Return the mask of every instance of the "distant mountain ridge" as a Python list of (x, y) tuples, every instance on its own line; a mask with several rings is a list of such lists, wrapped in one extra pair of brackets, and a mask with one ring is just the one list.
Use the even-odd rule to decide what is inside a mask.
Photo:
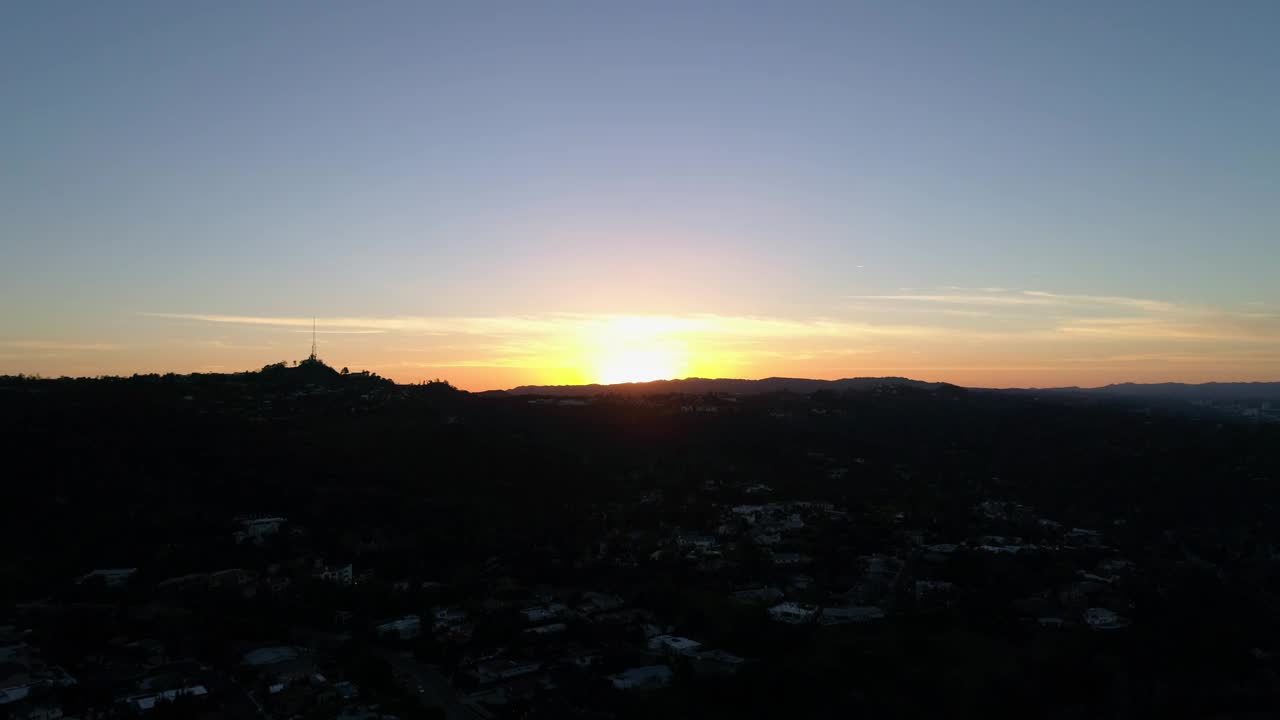
[(909, 387), (923, 389), (959, 388), (951, 384), (928, 382), (900, 377), (868, 377), (827, 380), (796, 378), (771, 377), (757, 380), (722, 378), (692, 378), (606, 385), (521, 386), (507, 390), (497, 390), (477, 393), (481, 395), (519, 395), (574, 396), (606, 394), (641, 395), (722, 393), (743, 395), (788, 392), (807, 394), (823, 390), (843, 391), (848, 390), (869, 390), (882, 387)]
[(1210, 382), (1198, 384), (1174, 383), (1119, 383), (1093, 388), (1067, 387), (1043, 389), (1035, 392), (1072, 393), (1139, 399), (1141, 398), (1209, 402), (1263, 400), (1280, 400), (1280, 382)]
[[(947, 383), (922, 381), (903, 377), (861, 377), (827, 380), (800, 378), (771, 377), (757, 380), (725, 378), (692, 378), (606, 385), (597, 384), (550, 386), (527, 385), (504, 390), (485, 391), (477, 394), (483, 396), (582, 396), (608, 394), (624, 395), (699, 394), (726, 394), (745, 395), (784, 392), (807, 394), (822, 390), (839, 391), (863, 391), (886, 387), (907, 387), (930, 390), (963, 388)], [(1177, 400), (1192, 402), (1280, 400), (1280, 382), (1211, 382), (1200, 384), (1172, 383), (1121, 383), (1092, 388), (1070, 387), (1042, 388), (969, 388), (997, 392), (1070, 394), (1119, 398)]]

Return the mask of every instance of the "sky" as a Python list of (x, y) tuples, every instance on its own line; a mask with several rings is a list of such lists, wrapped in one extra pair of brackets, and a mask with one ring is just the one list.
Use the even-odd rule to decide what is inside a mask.
[(840, 377), (893, 375), (979, 386), (1099, 385), (1114, 382), (1280, 380), (1280, 4), (1271, 0), (1036, 3), (1019, 1), (663, 2), (74, 2), (18, 0), (0, 6), (0, 372), (51, 376), (242, 370), (307, 356), (315, 317), (320, 357), (333, 366), (367, 369), (406, 383), (441, 377), (467, 389), (681, 377)]

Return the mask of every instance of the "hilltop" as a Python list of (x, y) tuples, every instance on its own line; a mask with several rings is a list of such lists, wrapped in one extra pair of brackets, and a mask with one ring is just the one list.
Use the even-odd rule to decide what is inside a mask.
[(902, 377), (862, 378), (849, 378), (833, 380), (775, 377), (761, 379), (693, 378), (604, 385), (521, 386), (507, 390), (488, 391), (479, 395), (519, 395), (574, 396), (610, 394), (633, 395), (692, 394), (726, 394), (745, 395), (784, 392), (807, 394), (824, 390), (834, 391), (867, 390), (886, 387), (907, 387), (933, 390), (959, 387), (945, 383), (926, 382)]

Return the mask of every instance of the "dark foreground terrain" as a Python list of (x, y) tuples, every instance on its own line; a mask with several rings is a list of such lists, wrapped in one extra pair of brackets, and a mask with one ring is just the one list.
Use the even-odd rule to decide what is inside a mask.
[(808, 393), (477, 397), (438, 383), (407, 387), (307, 362), (245, 374), (86, 380), (0, 379), (0, 448), (4, 459), (0, 565), (0, 713), (25, 718), (591, 718), (1014, 717), (1019, 718), (1270, 717), (1280, 708), (1280, 497), (1280, 426), (1207, 404), (1179, 406), (1077, 393), (998, 393), (888, 380)]

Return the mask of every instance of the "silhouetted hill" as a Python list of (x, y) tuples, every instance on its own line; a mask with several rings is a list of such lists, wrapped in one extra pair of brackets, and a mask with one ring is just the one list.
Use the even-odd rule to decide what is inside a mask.
[(312, 386), (332, 388), (344, 385), (364, 383), (391, 385), (391, 381), (368, 372), (342, 373), (320, 360), (306, 359), (293, 366), (281, 363), (266, 366), (257, 372), (237, 374), (239, 378), (273, 386)]
[(1031, 390), (1008, 389), (1011, 392), (1025, 392), (1079, 395), (1097, 397), (1192, 402), (1241, 402), (1280, 401), (1280, 382), (1210, 382), (1201, 384), (1167, 383), (1140, 384), (1136, 383), (1121, 383), (1092, 388), (1066, 387)]
[(270, 364), (258, 370), (229, 373), (153, 374), (135, 374), (127, 377), (73, 378), (41, 378), (37, 376), (0, 376), (0, 386), (15, 386), (24, 384), (72, 386), (91, 385), (186, 386), (218, 386), (223, 385), (252, 386), (275, 391), (303, 390), (308, 388), (335, 389), (370, 387), (390, 387), (395, 384), (390, 380), (368, 371), (350, 372), (345, 369), (339, 371), (317, 359), (306, 359), (291, 365), (285, 362)]
[(1210, 382), (1201, 384), (1166, 383), (1154, 384), (1123, 383), (1109, 385), (1093, 390), (1105, 394), (1135, 397), (1161, 397), (1182, 399), (1192, 401), (1198, 400), (1209, 401), (1266, 399), (1280, 399), (1280, 382), (1263, 382), (1229, 383)]
[(868, 390), (885, 387), (909, 387), (921, 389), (957, 388), (947, 383), (933, 383), (898, 377), (870, 378), (849, 378), (834, 380), (772, 377), (758, 380), (721, 378), (717, 379), (697, 378), (605, 385), (521, 386), (507, 390), (489, 391), (480, 395), (520, 395), (575, 396), (606, 394), (638, 395), (685, 394), (713, 394), (718, 393), (744, 395), (784, 392), (807, 394), (823, 390), (833, 391)]
[[(900, 377), (866, 377), (829, 380), (798, 378), (771, 377), (757, 380), (724, 378), (693, 378), (635, 383), (549, 386), (528, 385), (510, 389), (481, 392), (480, 396), (521, 396), (532, 395), (566, 397), (571, 396), (611, 395), (716, 394), (748, 395), (786, 392), (809, 394), (820, 391), (862, 391), (890, 387), (900, 387), (931, 390), (959, 387), (945, 383), (935, 383)], [(1211, 382), (1202, 384), (1166, 383), (1146, 384), (1122, 383), (1093, 388), (1069, 387), (1031, 389), (1011, 388), (998, 389), (972, 388), (994, 392), (1100, 399), (1214, 403), (1280, 401), (1280, 382)]]

